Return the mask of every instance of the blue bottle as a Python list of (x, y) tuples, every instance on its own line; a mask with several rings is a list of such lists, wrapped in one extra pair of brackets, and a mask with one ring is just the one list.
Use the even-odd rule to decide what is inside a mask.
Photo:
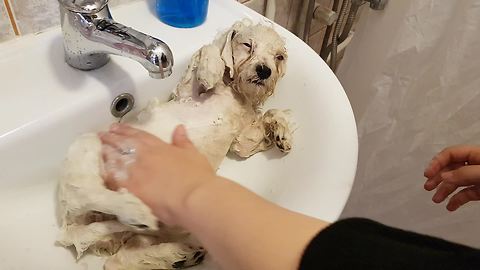
[(205, 20), (207, 15), (208, 9), (208, 0), (156, 0), (156, 8), (157, 14), (160, 20), (165, 23), (172, 26), (182, 28), (189, 28), (197, 26), (202, 24)]

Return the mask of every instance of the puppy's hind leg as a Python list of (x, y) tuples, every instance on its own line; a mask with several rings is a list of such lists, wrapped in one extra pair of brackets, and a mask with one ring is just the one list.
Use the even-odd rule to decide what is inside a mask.
[(96, 222), (86, 225), (78, 225), (76, 224), (68, 225), (63, 228), (57, 243), (63, 246), (75, 246), (77, 254), (77, 259), (81, 257), (84, 252), (90, 249), (99, 256), (99, 253), (104, 253), (111, 255), (117, 252), (124, 240), (131, 236), (131, 228), (114, 220), (109, 221)]
[(196, 265), (202, 262), (205, 256), (206, 252), (202, 247), (195, 246), (177, 242), (161, 243), (154, 236), (138, 235), (130, 239), (125, 246), (121, 248), (117, 254), (107, 259), (104, 270), (127, 270), (132, 269), (139, 270), (162, 269), (181, 269)]

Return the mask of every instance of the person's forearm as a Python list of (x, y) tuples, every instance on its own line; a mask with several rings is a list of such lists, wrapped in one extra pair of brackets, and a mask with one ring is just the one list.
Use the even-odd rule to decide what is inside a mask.
[(185, 207), (177, 217), (178, 223), (194, 234), (208, 250), (216, 261), (225, 269), (245, 269), (252, 270), (259, 269), (292, 270), (297, 269), (303, 252), (306, 246), (313, 237), (329, 224), (325, 222), (283, 209), (263, 199), (237, 184), (222, 178), (194, 191), (185, 203)]
[[(203, 244), (224, 269), (233, 270), (294, 270), (298, 267), (300, 258), (306, 246), (318, 231), (324, 228), (327, 224), (321, 221), (288, 211), (264, 200), (253, 193), (230, 181), (217, 176), (206, 158), (199, 153), (189, 139), (183, 126), (178, 126), (174, 131), (171, 144), (165, 143), (153, 135), (126, 125), (118, 124), (112, 126), (108, 132), (99, 134), (104, 150), (111, 147), (117, 149), (126, 143), (135, 146), (136, 161), (126, 166), (128, 178), (118, 182), (116, 166), (106, 171), (104, 177), (107, 187), (115, 190), (124, 188), (139, 198), (149, 207), (159, 220), (169, 225), (178, 225), (192, 232)], [(121, 151), (104, 151), (102, 157), (104, 162), (115, 164), (123, 160)]]

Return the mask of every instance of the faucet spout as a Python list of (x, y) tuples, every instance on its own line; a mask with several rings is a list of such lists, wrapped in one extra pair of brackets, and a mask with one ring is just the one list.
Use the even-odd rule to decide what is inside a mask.
[(109, 60), (109, 55), (112, 54), (127, 57), (140, 63), (149, 73), (151, 77), (163, 79), (171, 75), (173, 63), (173, 55), (168, 45), (158, 39), (140, 32), (117, 22), (113, 20), (107, 5), (98, 10), (93, 13), (86, 13), (75, 10), (69, 9), (70, 6), (60, 5), (62, 29), (64, 36), (65, 59), (68, 64), (76, 68), (83, 70), (90, 70), (98, 68), (106, 64)]
[(116, 22), (110, 19), (102, 19), (98, 20), (94, 20), (95, 29), (90, 37), (92, 41), (103, 44), (106, 52), (127, 57), (137, 61), (151, 74), (156, 78), (166, 78), (172, 73), (173, 57), (171, 50), (164, 42), (156, 38), (152, 37)]

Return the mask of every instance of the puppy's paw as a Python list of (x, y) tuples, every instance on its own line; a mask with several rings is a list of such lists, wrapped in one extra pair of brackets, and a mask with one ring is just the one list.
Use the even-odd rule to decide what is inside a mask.
[(291, 126), (288, 121), (289, 117), (289, 111), (284, 111), (275, 109), (271, 109), (266, 112), (263, 116), (263, 122), (265, 127), (266, 135), (276, 146), (281, 152), (288, 153), (292, 149), (293, 141), (293, 131)]

